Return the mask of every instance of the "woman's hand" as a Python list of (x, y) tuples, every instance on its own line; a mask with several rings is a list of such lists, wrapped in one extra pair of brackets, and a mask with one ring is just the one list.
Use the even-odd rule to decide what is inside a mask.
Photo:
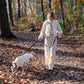
[(56, 33), (57, 37), (59, 34), (57, 30)]
[(42, 39), (40, 38), (38, 38), (38, 41), (42, 41)]

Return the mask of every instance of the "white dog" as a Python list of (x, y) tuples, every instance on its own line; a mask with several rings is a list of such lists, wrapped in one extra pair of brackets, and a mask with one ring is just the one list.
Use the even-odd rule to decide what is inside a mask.
[(24, 75), (24, 69), (27, 64), (27, 68), (28, 68), (28, 64), (29, 60), (34, 56), (31, 54), (25, 53), (27, 54), (24, 54), (16, 58), (12, 63), (13, 66), (11, 66), (12, 74), (15, 74), (15, 71), (20, 67), (22, 67), (22, 75)]

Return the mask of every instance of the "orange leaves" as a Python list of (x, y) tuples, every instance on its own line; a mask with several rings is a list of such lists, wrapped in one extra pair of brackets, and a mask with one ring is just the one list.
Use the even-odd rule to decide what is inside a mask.
[(84, 63), (84, 59), (80, 60), (78, 58), (77, 62), (78, 60), (78, 64), (83, 64)]
[(58, 0), (52, 0), (52, 3), (55, 4), (57, 4), (61, 2)]
[(84, 76), (84, 72), (79, 72), (80, 75)]
[(47, 12), (44, 14), (47, 15), (49, 13)]
[(37, 65), (41, 64), (42, 59), (41, 61), (40, 59), (37, 63)]
[(75, 68), (75, 66), (72, 66), (72, 68)]
[(76, 4), (79, 4), (80, 1), (78, 0), (76, 0)]
[[(70, 76), (71, 81), (70, 79), (70, 83), (74, 80), (75, 82), (79, 74), (82, 78), (84, 75), (84, 73), (81, 71), (83, 67), (83, 64), (84, 60), (81, 59), (84, 59), (79, 56), (81, 55), (75, 54), (74, 54), (75, 49), (73, 47), (74, 51), (73, 52), (69, 50), (73, 50), (70, 48), (74, 45), (72, 45), (72, 41), (68, 41), (68, 42), (64, 40), (67, 37), (65, 36), (64, 35), (62, 40), (60, 39), (58, 40), (62, 43), (65, 43), (63, 44), (58, 44), (57, 52), (58, 52), (56, 57), (55, 64), (54, 68), (53, 73), (52, 73), (46, 69), (45, 70), (44, 61), (44, 57), (43, 48), (37, 44), (33, 50), (31, 49), (32, 50), (28, 50), (27, 51), (29, 45), (33, 42), (29, 42), (31, 38), (31, 41), (32, 41), (37, 37), (39, 32), (38, 33), (34, 32), (32, 34), (32, 32), (30, 33), (29, 31), (29, 35), (27, 32), (26, 34), (24, 33), (19, 34), (18, 32), (18, 36), (22, 35), (21, 36), (21, 37), (26, 39), (26, 38), (29, 40), (25, 41), (16, 39), (12, 39), (12, 41), (10, 40), (7, 41), (6, 39), (4, 42), (4, 44), (7, 44), (5, 45), (9, 47), (2, 47), (2, 50), (0, 51), (4, 51), (4, 50), (6, 51), (2, 53), (4, 54), (0, 56), (3, 58), (0, 58), (2, 61), (4, 57), (5, 59), (5, 65), (0, 65), (0, 77), (1, 81), (0, 82), (3, 81), (3, 84), (7, 83), (8, 81), (8, 84), (34, 84), (36, 82), (37, 82), (36, 84), (41, 83), (46, 84), (44, 83), (48, 84), (49, 82), (45, 81), (45, 77), (48, 81), (48, 78), (52, 78), (50, 82), (50, 83), (53, 83), (58, 84), (57, 82), (60, 80), (59, 84), (62, 83), (60, 84), (66, 83), (66, 80), (67, 82), (68, 80), (67, 84), (69, 84), (69, 80), (68, 79)], [(32, 53), (34, 54), (34, 57), (30, 63), (29, 61), (28, 68), (29, 66), (28, 70), (25, 70), (25, 74), (26, 73), (22, 78), (21, 76), (22, 68), (20, 72), (16, 72), (15, 76), (13, 76), (12, 75), (10, 71), (9, 73), (7, 72), (11, 70), (10, 69), (10, 68), (12, 60), (13, 60), (20, 55), (21, 55), (26, 52), (33, 54)], [(76, 48), (77, 51), (80, 51), (80, 48)], [(59, 80), (57, 81), (55, 81), (55, 78)], [(81, 48), (82, 50), (84, 47), (84, 46)], [(43, 51), (42, 52), (40, 51), (39, 50), (39, 49)], [(72, 78), (74, 78), (75, 76), (75, 80), (73, 79)], [(11, 75), (12, 77), (8, 77)], [(78, 45), (75, 46), (79, 47)], [(73, 37), (69, 38), (72, 39), (72, 38)], [(41, 81), (39, 80), (40, 78), (41, 80)], [(79, 60), (76, 59), (78, 58)], [(61, 78), (62, 80), (59, 79)], [(27, 44), (28, 46), (26, 46)], [(0, 62), (1, 64), (1, 60)], [(8, 71), (7, 70), (8, 67)], [(76, 75), (77, 73), (77, 77)], [(65, 74), (66, 73), (68, 74)]]
[(56, 3), (56, 1), (54, 0), (52, 0), (52, 3)]
[(0, 57), (0, 62), (2, 60)]
[(31, 73), (28, 73), (27, 75), (28, 77), (31, 76)]
[(15, 59), (15, 57), (12, 57), (13, 62)]
[(0, 75), (0, 83), (3, 83), (4, 84), (4, 77)]
[(0, 75), (0, 79), (4, 79), (4, 77)]
[(0, 38), (0, 42), (3, 42), (2, 38), (1, 40)]
[(54, 7), (57, 8), (61, 5), (59, 4), (55, 4)]
[(62, 81), (63, 84), (66, 82), (64, 81)]

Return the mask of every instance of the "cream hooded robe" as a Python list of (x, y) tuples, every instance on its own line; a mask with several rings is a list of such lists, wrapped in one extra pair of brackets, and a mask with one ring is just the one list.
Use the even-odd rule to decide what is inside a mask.
[[(52, 20), (51, 22), (48, 20), (47, 20), (43, 23), (42, 28), (40, 34), (38, 38), (44, 39), (42, 38), (45, 37), (44, 47), (45, 57), (45, 64), (52, 68), (53, 68), (54, 64), (54, 60), (56, 55), (56, 49), (57, 39), (56, 39), (54, 44), (52, 47), (52, 44), (56, 36), (56, 32), (58, 32), (59, 35), (63, 33), (62, 29), (61, 29), (60, 25), (57, 20)], [(45, 47), (45, 45), (46, 45), (46, 46)]]

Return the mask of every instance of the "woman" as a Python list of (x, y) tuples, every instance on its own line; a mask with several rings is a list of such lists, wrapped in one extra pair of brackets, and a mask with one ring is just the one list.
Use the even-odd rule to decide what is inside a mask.
[(43, 37), (45, 37), (44, 47), (45, 57), (45, 63), (49, 68), (49, 70), (53, 70), (54, 65), (54, 61), (56, 54), (56, 50), (57, 38), (54, 43), (53, 45), (54, 38), (55, 40), (56, 35), (59, 35), (63, 33), (62, 29), (61, 29), (60, 25), (57, 20), (54, 20), (54, 13), (51, 11), (50, 11), (47, 16), (47, 20), (44, 21), (42, 27), (40, 34), (38, 38), (39, 41), (42, 41)]

